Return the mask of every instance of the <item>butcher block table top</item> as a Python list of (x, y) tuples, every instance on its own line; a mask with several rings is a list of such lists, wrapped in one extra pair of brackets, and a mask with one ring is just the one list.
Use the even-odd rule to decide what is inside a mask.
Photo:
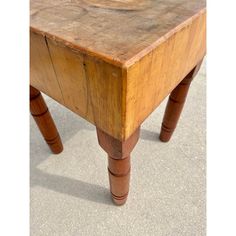
[(118, 140), (127, 140), (141, 124), (162, 101), (199, 62), (204, 57), (206, 50), (205, 40), (206, 28), (206, 13), (204, 0), (100, 0), (31, 0), (31, 85), (50, 96), (97, 127)]

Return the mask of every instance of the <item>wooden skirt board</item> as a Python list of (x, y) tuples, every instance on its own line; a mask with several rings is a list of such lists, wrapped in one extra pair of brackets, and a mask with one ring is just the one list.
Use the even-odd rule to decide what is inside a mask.
[(142, 123), (163, 100), (190, 72), (204, 57), (206, 50), (206, 18), (205, 1), (201, 0), (146, 0), (115, 1), (101, 0), (57, 0), (53, 1), (39, 0), (31, 0), (30, 47), (31, 56), (30, 73), (30, 84), (35, 88), (43, 92), (88, 121), (95, 125), (99, 130), (122, 143), (127, 141), (139, 128)]

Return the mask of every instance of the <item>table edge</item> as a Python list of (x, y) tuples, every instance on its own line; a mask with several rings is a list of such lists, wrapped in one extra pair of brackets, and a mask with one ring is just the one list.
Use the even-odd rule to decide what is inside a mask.
[(135, 55), (129, 59), (127, 60), (122, 60), (118, 58), (114, 58), (104, 53), (101, 53), (79, 45), (80, 44), (75, 44), (70, 42), (66, 40), (61, 37), (53, 35), (51, 33), (40, 30), (32, 26), (30, 26), (30, 31), (37, 34), (40, 34), (45, 37), (55, 41), (55, 42), (70, 48), (74, 51), (80, 53), (97, 58), (115, 66), (122, 68), (129, 68), (148, 54), (154, 50), (161, 44), (177, 32), (191, 24), (192, 21), (201, 15), (206, 13), (206, 7), (204, 7), (192, 16), (184, 21), (155, 41), (149, 46), (145, 48)]

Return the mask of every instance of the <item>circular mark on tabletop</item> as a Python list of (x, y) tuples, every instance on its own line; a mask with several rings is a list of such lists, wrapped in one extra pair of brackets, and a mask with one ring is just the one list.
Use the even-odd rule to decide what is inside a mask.
[[(87, 10), (78, 4), (67, 4), (54, 5), (39, 9), (31, 14), (31, 18), (32, 16), (34, 20), (40, 19), (40, 21), (46, 20), (46, 23), (49, 23), (60, 22), (71, 21), (77, 19), (86, 14), (87, 14)], [(50, 22), (48, 22), (48, 19), (50, 19)]]
[[(142, 10), (150, 6), (150, 0), (82, 0), (91, 7), (101, 8), (105, 9), (118, 10), (125, 10), (129, 11)], [(76, 0), (76, 2), (81, 2), (81, 0)]]

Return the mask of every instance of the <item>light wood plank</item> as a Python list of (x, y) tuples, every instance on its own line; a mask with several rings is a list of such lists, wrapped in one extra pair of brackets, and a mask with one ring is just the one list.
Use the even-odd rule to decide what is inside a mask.
[(78, 114), (88, 120), (93, 122), (93, 115), (91, 107), (90, 97), (88, 93), (88, 88), (85, 69), (84, 66), (84, 55), (76, 53), (70, 50), (69, 48), (57, 43), (53, 40), (47, 39), (48, 46), (49, 50), (57, 77), (59, 83), (63, 94), (64, 101), (64, 105), (71, 109), (74, 112)]
[(44, 37), (31, 32), (30, 37), (30, 84), (34, 87), (50, 96), (62, 104), (64, 104), (63, 98), (54, 70), (49, 53), (46, 42)]
[[(56, 75), (52, 74), (45, 74), (43, 70), (44, 67), (40, 67), (40, 61), (38, 65), (42, 70), (37, 70), (37, 75), (40, 76), (40, 80), (33, 80), (35, 87), (54, 98), (68, 108), (85, 119), (94, 124), (101, 129), (118, 139), (122, 139), (122, 135), (121, 131), (122, 127), (122, 85), (121, 81), (122, 73), (122, 69), (120, 68), (100, 60), (96, 60), (89, 56), (75, 52), (61, 44), (47, 38), (44, 42), (47, 46), (48, 54), (44, 53), (44, 60), (50, 65), (50, 60), (52, 60), (52, 66)], [(59, 84), (63, 99), (63, 102), (57, 99), (51, 92), (55, 87), (51, 83), (51, 76), (57, 80), (57, 84)], [(34, 42), (32, 44), (32, 53), (35, 53)], [(33, 65), (38, 62), (32, 60)], [(43, 75), (43, 81), (41, 78)]]
[(127, 76), (127, 84), (125, 120), (125, 134), (123, 134), (125, 139), (131, 135), (132, 133), (163, 100), (179, 83), (196, 64), (204, 57), (206, 49), (205, 41), (206, 31), (206, 15), (204, 11), (199, 16), (194, 19), (192, 23), (176, 33), (162, 44), (128, 69)]

